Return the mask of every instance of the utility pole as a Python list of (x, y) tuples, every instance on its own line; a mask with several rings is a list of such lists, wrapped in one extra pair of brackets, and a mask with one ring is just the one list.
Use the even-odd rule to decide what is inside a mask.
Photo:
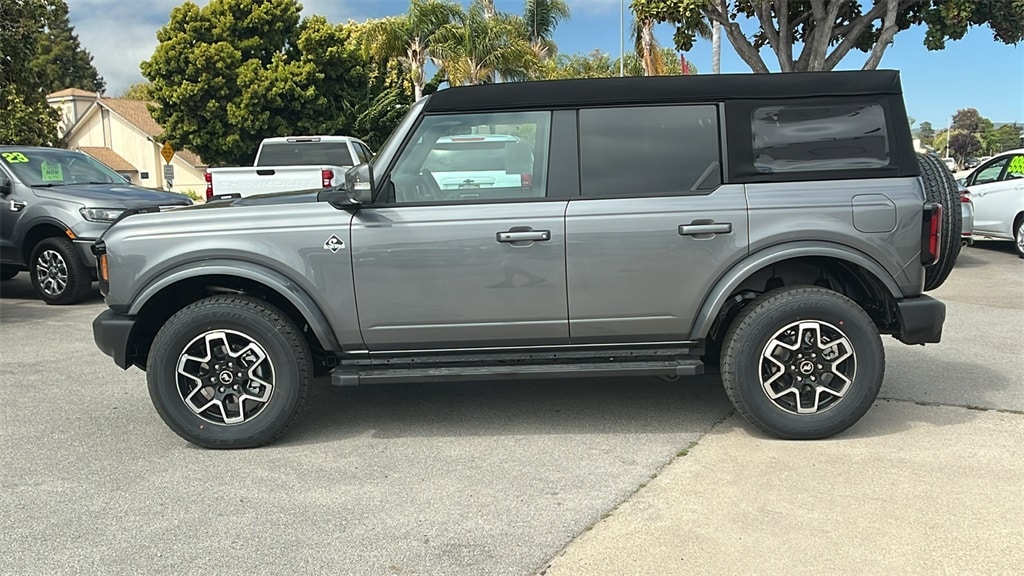
[(625, 0), (620, 0), (620, 60), (619, 73), (620, 77), (624, 77), (624, 22), (625, 4)]

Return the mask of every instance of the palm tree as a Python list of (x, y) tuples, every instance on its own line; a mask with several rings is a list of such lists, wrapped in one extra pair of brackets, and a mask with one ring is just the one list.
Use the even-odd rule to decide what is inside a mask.
[(632, 36), (634, 40), (635, 51), (641, 62), (644, 76), (665, 75), (665, 64), (661, 47), (653, 33), (654, 19), (649, 17), (642, 18), (638, 16), (633, 22)]
[(526, 0), (523, 18), (528, 28), (528, 36), (532, 47), (537, 58), (542, 61), (557, 54), (557, 47), (552, 39), (554, 30), (561, 21), (566, 20), (570, 17), (570, 9), (564, 0)]
[(428, 59), (435, 59), (432, 52), (433, 38), (439, 29), (453, 21), (462, 11), (459, 6), (447, 0), (411, 0), (409, 12), (403, 16), (387, 18), (370, 22), (366, 32), (363, 50), (369, 56), (381, 61), (396, 59), (408, 67), (416, 101), (422, 97), (426, 82), (425, 66)]
[(721, 46), (721, 24), (716, 19), (712, 24), (712, 74), (720, 74)]
[(449, 84), (453, 86), (493, 82), (494, 74), (500, 74), (505, 80), (525, 80), (538, 65), (525, 33), (526, 27), (522, 17), (501, 13), (488, 17), (483, 3), (477, 0), (465, 12), (461, 12), (452, 23), (442, 26), (433, 37), (432, 54), (435, 61), (447, 76)]

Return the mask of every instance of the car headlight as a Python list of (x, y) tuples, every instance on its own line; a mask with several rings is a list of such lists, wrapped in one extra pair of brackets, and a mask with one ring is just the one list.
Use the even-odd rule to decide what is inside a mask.
[(106, 208), (83, 208), (79, 210), (81, 214), (87, 221), (94, 222), (99, 222), (110, 223), (117, 219), (124, 211), (124, 209)]

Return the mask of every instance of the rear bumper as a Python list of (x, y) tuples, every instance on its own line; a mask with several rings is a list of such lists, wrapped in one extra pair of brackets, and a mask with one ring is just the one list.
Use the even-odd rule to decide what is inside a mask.
[(928, 296), (923, 295), (918, 297), (901, 300), (896, 303), (900, 330), (895, 336), (902, 342), (906, 344), (917, 344), (936, 343), (940, 342), (945, 318), (945, 304)]
[(93, 330), (94, 340), (98, 348), (113, 359), (115, 364), (123, 369), (127, 369), (131, 364), (129, 356), (130, 344), (129, 344), (136, 322), (134, 318), (118, 314), (108, 309), (100, 314), (93, 322)]

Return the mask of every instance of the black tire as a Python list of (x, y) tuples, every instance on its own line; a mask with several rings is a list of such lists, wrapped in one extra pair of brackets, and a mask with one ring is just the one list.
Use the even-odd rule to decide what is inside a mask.
[(69, 239), (62, 237), (49, 237), (39, 242), (33, 250), (29, 265), (33, 286), (38, 296), (46, 303), (52, 305), (65, 305), (78, 303), (89, 295), (92, 283), (92, 277), (79, 255), (74, 245)]
[(1024, 259), (1024, 213), (1017, 215), (1013, 224), (1014, 238), (1017, 253), (1020, 258)]
[[(721, 364), (721, 375), (726, 392), (738, 412), (754, 425), (770, 435), (783, 439), (818, 439), (832, 436), (849, 428), (865, 414), (877, 396), (883, 380), (885, 355), (876, 326), (860, 307), (844, 295), (819, 287), (781, 288), (767, 293), (745, 307), (731, 324), (724, 339)], [(816, 341), (817, 346), (802, 346), (807, 336)], [(818, 391), (806, 391), (813, 385)]]
[(9, 280), (13, 278), (18, 275), (21, 270), (20, 268), (15, 266), (9, 265), (0, 265), (0, 281), (4, 281)]
[(942, 234), (940, 241), (940, 256), (938, 262), (925, 269), (924, 291), (934, 290), (942, 285), (952, 271), (961, 249), (962, 231), (962, 211), (959, 188), (952, 173), (938, 158), (927, 154), (918, 154), (918, 160), (924, 185), (927, 202), (943, 204)]
[(147, 380), (151, 400), (162, 419), (178, 435), (197, 446), (219, 449), (258, 447), (274, 441), (292, 424), (304, 406), (311, 385), (313, 369), (309, 347), (295, 323), (279, 309), (257, 298), (231, 295), (218, 295), (199, 300), (174, 314), (158, 331), (148, 355)]

